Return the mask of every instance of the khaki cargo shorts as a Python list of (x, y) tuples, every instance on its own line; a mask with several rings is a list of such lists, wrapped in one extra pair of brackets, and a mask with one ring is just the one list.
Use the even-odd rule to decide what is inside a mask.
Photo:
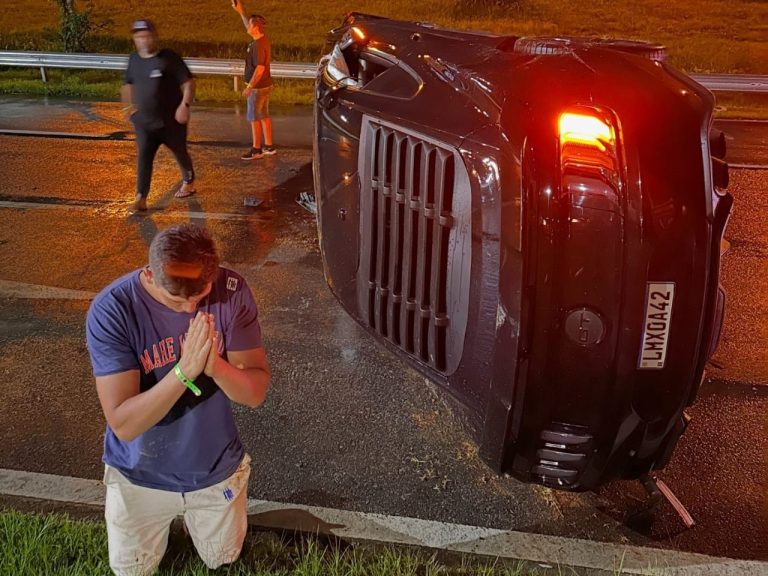
[(238, 469), (227, 479), (213, 486), (197, 491), (182, 493), (147, 488), (131, 484), (118, 470), (105, 465), (104, 483), (106, 487), (105, 516), (107, 528), (110, 567), (116, 576), (149, 576), (156, 571), (166, 550), (171, 523), (178, 516), (182, 516), (197, 551), (204, 563), (211, 569), (233, 562), (239, 557), (247, 530), (247, 489), (251, 466), (251, 458), (246, 454)]

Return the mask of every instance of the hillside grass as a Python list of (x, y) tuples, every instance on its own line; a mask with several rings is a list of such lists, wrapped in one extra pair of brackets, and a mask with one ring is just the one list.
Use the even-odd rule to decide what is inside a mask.
[[(645, 40), (667, 45), (672, 63), (689, 73), (702, 72), (768, 74), (768, 2), (757, 0), (602, 0), (425, 0), (419, 2), (400, 0), (285, 2), (277, 0), (263, 0), (258, 3), (246, 0), (246, 9), (257, 11), (266, 16), (276, 60), (312, 61), (318, 59), (326, 32), (340, 23), (346, 12), (359, 11), (395, 18), (426, 21), (457, 28), (476, 29), (515, 35), (549, 34), (594, 36)], [(155, 0), (92, 0), (94, 22), (105, 24), (94, 37), (93, 51), (125, 53), (132, 48), (128, 31), (131, 21), (138, 17), (149, 17), (155, 21), (166, 44), (178, 49), (186, 56), (233, 58), (241, 56), (247, 39), (238, 15), (231, 9), (229, 0), (199, 0), (184, 3)], [(0, 13), (0, 47), (7, 49), (55, 49), (58, 12), (51, 0), (31, 0), (27, 2), (7, 2)], [(87, 4), (81, 0), (77, 5), (81, 10)]]
[[(346, 12), (357, 11), (408, 20), (425, 21), (460, 29), (474, 29), (514, 35), (572, 35), (643, 40), (667, 45), (672, 64), (689, 73), (768, 74), (768, 2), (759, 0), (679, 0), (675, 2), (664, 0), (424, 0), (417, 2), (402, 0), (341, 1), (317, 0), (313, 3), (246, 0), (246, 9), (265, 15), (276, 61), (316, 61), (320, 56), (327, 31), (340, 24)], [(231, 9), (230, 0), (199, 0), (183, 3), (154, 0), (81, 0), (76, 3), (79, 10), (91, 5), (93, 21), (99, 26), (91, 40), (91, 51), (123, 54), (133, 50), (128, 27), (136, 17), (148, 17), (156, 21), (163, 43), (187, 57), (241, 58), (248, 39), (238, 15)], [(58, 11), (51, 0), (6, 3), (0, 13), (0, 49), (60, 50), (57, 34)], [(14, 69), (0, 72), (0, 92), (116, 99), (120, 77), (107, 78), (91, 71), (51, 71), (48, 85), (41, 83), (38, 71)], [(310, 81), (280, 81), (272, 100), (281, 104), (311, 104), (312, 90)], [(205, 101), (230, 101), (240, 96), (232, 90), (231, 79), (206, 77), (199, 82), (198, 99)], [(723, 97), (727, 102), (725, 115), (766, 115), (760, 97)]]

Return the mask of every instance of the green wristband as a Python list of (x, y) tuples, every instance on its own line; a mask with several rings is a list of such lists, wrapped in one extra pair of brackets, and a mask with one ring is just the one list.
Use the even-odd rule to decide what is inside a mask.
[(185, 376), (180, 368), (178, 363), (174, 368), (174, 372), (178, 379), (182, 383), (193, 392), (195, 396), (201, 396), (201, 390), (195, 385), (194, 381), (189, 379)]

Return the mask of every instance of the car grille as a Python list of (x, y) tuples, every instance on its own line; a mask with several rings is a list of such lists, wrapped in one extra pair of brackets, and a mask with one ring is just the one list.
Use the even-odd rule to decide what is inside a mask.
[(359, 270), (359, 302), (365, 319), (373, 330), (421, 361), (443, 373), (453, 373), (460, 358), (466, 325), (470, 261), (469, 257), (470, 205), (469, 179), (458, 152), (442, 143), (390, 124), (366, 118), (363, 126), (360, 163), (361, 185), (361, 263)]

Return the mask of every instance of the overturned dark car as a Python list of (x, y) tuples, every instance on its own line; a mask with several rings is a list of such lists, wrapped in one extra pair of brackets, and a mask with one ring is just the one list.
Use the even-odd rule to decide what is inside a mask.
[(611, 478), (638, 478), (665, 466), (688, 421), (685, 409), (695, 400), (706, 364), (718, 342), (726, 298), (719, 284), (721, 241), (731, 208), (724, 137), (711, 128), (714, 99), (710, 92), (666, 63), (664, 48), (638, 42), (593, 39), (511, 37), (448, 30), (425, 24), (402, 22), (354, 13), (330, 33), (316, 82), (314, 174), (321, 248), (328, 284), (347, 311), (389, 348), (445, 390), (473, 432), (488, 465), (524, 480), (570, 490), (592, 489)]

